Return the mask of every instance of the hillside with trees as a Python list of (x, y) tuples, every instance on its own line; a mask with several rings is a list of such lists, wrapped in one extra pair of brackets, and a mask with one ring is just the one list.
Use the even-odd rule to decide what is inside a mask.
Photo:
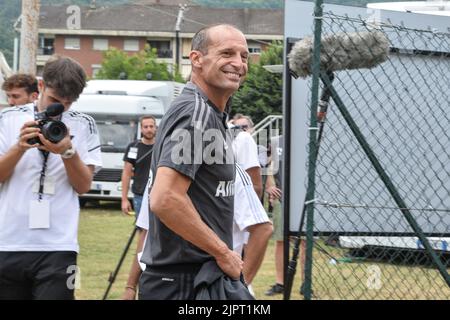
[(0, 0), (0, 50), (5, 56), (9, 64), (12, 65), (13, 55), (13, 46), (15, 34), (13, 27), (14, 24), (21, 12), (20, 1)]
[[(282, 8), (285, 0), (225, 0), (227, 1), (219, 0), (193, 0), (194, 3), (205, 6), (217, 7), (230, 8)], [(365, 7), (367, 3), (380, 2), (390, 2), (409, 1), (407, 0), (324, 0), (324, 3), (329, 3), (341, 5)], [(311, 0), (303, 0), (306, 1), (313, 1)], [(161, 0), (162, 3), (165, 0)]]

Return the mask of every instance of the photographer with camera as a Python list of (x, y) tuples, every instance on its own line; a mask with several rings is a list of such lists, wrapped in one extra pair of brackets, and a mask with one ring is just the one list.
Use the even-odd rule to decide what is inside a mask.
[(89, 116), (69, 110), (72, 103), (77, 100), (86, 84), (86, 75), (81, 66), (75, 61), (66, 57), (55, 56), (46, 63), (43, 72), (43, 81), (39, 82), (40, 96), (36, 103), (5, 109), (0, 114), (0, 180), (3, 184), (0, 195), (0, 299), (37, 299), (74, 299), (77, 252), (79, 248), (77, 239), (79, 211), (78, 194), (87, 192), (90, 188), (94, 172), (101, 166), (100, 141), (94, 120)]

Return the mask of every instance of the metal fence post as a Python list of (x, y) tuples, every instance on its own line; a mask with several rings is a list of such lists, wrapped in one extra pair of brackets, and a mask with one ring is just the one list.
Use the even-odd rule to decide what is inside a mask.
[(314, 17), (314, 47), (312, 71), (313, 71), (312, 82), (311, 105), (309, 147), (308, 174), (308, 184), (306, 202), (307, 208), (306, 212), (307, 216), (306, 231), (306, 250), (305, 273), (305, 279), (304, 294), (305, 300), (311, 300), (312, 284), (313, 235), (314, 221), (314, 211), (315, 183), (317, 151), (317, 132), (318, 128), (317, 111), (314, 107), (318, 105), (319, 86), (321, 38), (322, 20), (323, 10), (322, 6), (323, 0), (315, 0)]

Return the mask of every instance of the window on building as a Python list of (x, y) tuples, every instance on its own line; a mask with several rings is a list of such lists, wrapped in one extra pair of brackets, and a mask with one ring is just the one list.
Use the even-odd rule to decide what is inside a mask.
[(139, 40), (135, 39), (128, 39), (124, 40), (124, 51), (139, 51)]
[(108, 39), (100, 39), (98, 38), (93, 40), (93, 49), (96, 50), (103, 51), (108, 50)]
[(158, 58), (172, 58), (173, 56), (172, 51), (170, 47), (170, 41), (168, 40), (150, 40), (146, 43), (148, 43), (152, 49), (156, 49)]
[(182, 55), (183, 59), (189, 59), (189, 55), (191, 50), (192, 42), (192, 40), (190, 39), (183, 39), (182, 44)]
[(68, 37), (66, 39), (65, 37), (65, 41), (64, 48), (67, 50), (80, 50), (80, 38)]
[(102, 66), (99, 64), (93, 64), (92, 66), (91, 64), (92, 70), (92, 78), (94, 78), (95, 79)]
[(39, 39), (39, 43), (38, 54), (41, 55), (53, 55), (54, 53), (54, 38), (50, 36), (41, 36)]
[(252, 54), (260, 54), (261, 52), (261, 47), (260, 47), (252, 46), (254, 47), (249, 47), (249, 53)]

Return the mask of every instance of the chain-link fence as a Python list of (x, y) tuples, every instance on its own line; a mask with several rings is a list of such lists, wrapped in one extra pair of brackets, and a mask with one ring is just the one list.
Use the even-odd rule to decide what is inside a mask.
[[(318, 129), (322, 134), (315, 164), (314, 226), (312, 262), (311, 297), (315, 299), (450, 299), (450, 291), (448, 273), (450, 262), (450, 115), (450, 34), (435, 32), (431, 30), (415, 30), (385, 23), (371, 24), (364, 20), (324, 13), (321, 22), (322, 37), (337, 34), (351, 35), (367, 32), (381, 32), (389, 42), (388, 60), (371, 69), (337, 70), (333, 80), (321, 78), (319, 93), (333, 86), (325, 124), (319, 122)], [(351, 55), (358, 51), (361, 43), (350, 41), (344, 44)], [(318, 130), (310, 130), (316, 139)], [(306, 222), (301, 231), (306, 233)], [(309, 87), (314, 91), (312, 79)]]

